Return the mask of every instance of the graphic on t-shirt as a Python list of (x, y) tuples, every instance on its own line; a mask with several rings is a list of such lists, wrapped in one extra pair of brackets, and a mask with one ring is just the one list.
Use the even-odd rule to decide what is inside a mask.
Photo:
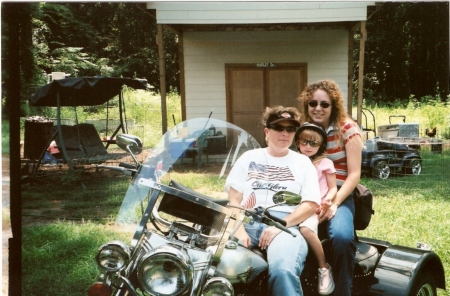
[(247, 180), (251, 179), (271, 181), (271, 182), (276, 181), (295, 181), (293, 174), (288, 166), (284, 167), (275, 166), (269, 165), (257, 164), (252, 161), (249, 165), (248, 176)]
[[(293, 174), (288, 166), (284, 167), (268, 165), (264, 164), (258, 164), (252, 161), (249, 165), (247, 180), (245, 181), (251, 181), (251, 185), (252, 191), (249, 195), (245, 197), (241, 204), (242, 208), (253, 208), (256, 204), (258, 198), (270, 196), (274, 193), (282, 190), (286, 190), (287, 187), (285, 181), (295, 181)], [(268, 191), (274, 192), (272, 194), (262, 193)], [(261, 191), (262, 195), (258, 193), (256, 193)]]
[(254, 192), (253, 192), (242, 202), (241, 206), (245, 209), (249, 209), (253, 208), (256, 204), (256, 196)]

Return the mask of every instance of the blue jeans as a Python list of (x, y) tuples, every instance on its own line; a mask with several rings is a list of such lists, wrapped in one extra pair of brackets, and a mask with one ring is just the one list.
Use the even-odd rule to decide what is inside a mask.
[(356, 248), (356, 244), (354, 234), (354, 227), (353, 220), (355, 208), (352, 194), (338, 207), (336, 214), (330, 221), (319, 224), (319, 236), (321, 239), (328, 238), (330, 241), (330, 247), (326, 252), (327, 261), (331, 266), (333, 270), (333, 278), (336, 286), (332, 295), (337, 295), (342, 296), (351, 295), (351, 288), (354, 270), (354, 265)]
[[(303, 293), (299, 277), (303, 269), (308, 251), (308, 246), (303, 236), (299, 233), (298, 226), (288, 228), (292, 233), (296, 234), (296, 238), (284, 231), (277, 235), (267, 248), (267, 253), (269, 280), (268, 284), (269, 288), (269, 294), (278, 296), (281, 295), (303, 295)], [(245, 229), (251, 238), (252, 246), (258, 246), (260, 236), (263, 230), (269, 226), (256, 222), (252, 225), (245, 224)], [(289, 214), (287, 213), (272, 211), (270, 213), (279, 218), (283, 218)]]

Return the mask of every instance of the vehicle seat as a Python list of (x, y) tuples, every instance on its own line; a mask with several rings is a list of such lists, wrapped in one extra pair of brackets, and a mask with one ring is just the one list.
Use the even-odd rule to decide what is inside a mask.
[[(356, 244), (355, 265), (354, 270), (354, 277), (362, 277), (369, 276), (373, 271), (380, 256), (378, 249), (371, 245), (363, 242), (357, 241)], [(313, 252), (309, 252), (306, 261), (305, 267), (306, 275), (309, 271), (313, 270), (312, 276), (317, 277), (317, 260)], [(266, 250), (263, 250), (258, 247), (252, 247), (251, 251), (260, 256), (267, 261), (267, 255)], [(327, 239), (322, 241), (323, 248), (326, 249), (329, 243)], [(309, 275), (305, 276), (309, 277)]]

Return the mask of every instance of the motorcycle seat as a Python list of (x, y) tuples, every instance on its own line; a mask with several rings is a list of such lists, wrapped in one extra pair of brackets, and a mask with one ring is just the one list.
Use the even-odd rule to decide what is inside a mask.
[[(357, 241), (356, 244), (355, 265), (354, 270), (354, 277), (358, 277), (367, 276), (373, 271), (380, 256), (378, 249), (371, 245), (363, 242)], [(263, 250), (256, 246), (251, 247), (251, 251), (256, 254), (260, 256), (267, 261), (267, 254), (266, 250)], [(312, 265), (317, 266), (317, 261), (313, 253), (309, 252), (306, 262), (306, 266)], [(322, 243), (324, 250), (328, 244), (328, 240), (323, 240)]]
[(206, 195), (204, 195), (193, 190), (180, 183), (173, 180), (171, 180), (169, 184), (169, 186), (174, 188), (202, 198), (209, 201), (213, 202), (222, 206), (227, 206), (228, 202), (229, 202), (228, 199), (218, 199), (212, 198)]

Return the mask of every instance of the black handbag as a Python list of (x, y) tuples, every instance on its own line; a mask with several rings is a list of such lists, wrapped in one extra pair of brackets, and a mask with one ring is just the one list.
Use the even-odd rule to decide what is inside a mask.
[(355, 230), (362, 230), (366, 229), (370, 222), (372, 216), (375, 212), (372, 207), (373, 203), (373, 194), (369, 189), (362, 185), (358, 184), (355, 189), (353, 194), (355, 207), (354, 224)]

